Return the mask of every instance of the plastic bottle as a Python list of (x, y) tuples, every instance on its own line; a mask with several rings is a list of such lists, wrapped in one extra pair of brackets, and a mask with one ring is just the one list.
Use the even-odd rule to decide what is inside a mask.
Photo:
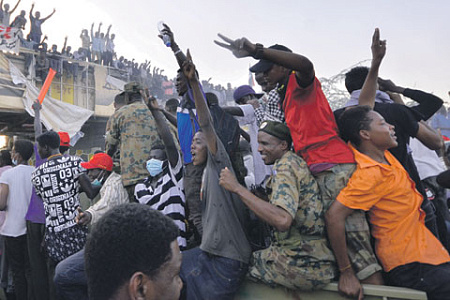
[(164, 27), (164, 23), (165, 22), (161, 21), (159, 23), (158, 21), (157, 27), (159, 31), (159, 32), (162, 36), (164, 44), (168, 47), (172, 46), (171, 45), (170, 37), (166, 34), (165, 33), (164, 35), (162, 31), (166, 28)]

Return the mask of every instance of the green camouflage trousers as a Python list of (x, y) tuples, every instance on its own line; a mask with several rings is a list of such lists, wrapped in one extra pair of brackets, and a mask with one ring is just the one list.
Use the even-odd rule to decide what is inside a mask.
[[(364, 211), (360, 210), (355, 210), (346, 220), (346, 234), (348, 253), (354, 271), (358, 279), (362, 280), (367, 278), (376, 272), (383, 269), (379, 264), (370, 241), (371, 241), (370, 229)], [(326, 211), (327, 211), (342, 189), (346, 186), (348, 181), (356, 168), (356, 164), (337, 164), (331, 168), (314, 175), (318, 183)]]
[[(321, 288), (332, 281), (335, 276), (335, 264), (333, 260), (329, 261), (309, 261), (308, 257), (297, 258), (286, 255), (279, 249), (272, 246), (266, 249), (254, 252), (252, 258), (248, 274), (251, 279), (255, 279), (269, 285), (273, 286), (280, 285), (293, 290), (303, 290), (307, 291)], [(324, 244), (322, 241), (317, 249), (316, 247), (313, 251), (324, 251), (329, 252), (329, 249), (320, 249)]]

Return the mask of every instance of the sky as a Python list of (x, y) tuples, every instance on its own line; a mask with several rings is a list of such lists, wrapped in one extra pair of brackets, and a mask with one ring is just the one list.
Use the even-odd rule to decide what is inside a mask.
[[(172, 53), (157, 36), (157, 23), (162, 20), (171, 27), (182, 50), (189, 48), (202, 80), (212, 78), (212, 83), (226, 85), (229, 81), (234, 87), (248, 83), (248, 67), (256, 62), (253, 58), (237, 59), (227, 50), (213, 44), (218, 32), (234, 39), (246, 36), (251, 41), (260, 43), (267, 47), (273, 44), (283, 44), (294, 51), (307, 57), (314, 63), (317, 77), (330, 77), (359, 62), (371, 58), (370, 44), (374, 28), (380, 28), (381, 38), (387, 40), (387, 52), (380, 70), (380, 77), (389, 78), (400, 86), (419, 89), (433, 93), (449, 103), (450, 79), (450, 25), (449, 21), (450, 1), (444, 0), (380, 0), (376, 1), (358, 0), (337, 1), (333, 0), (287, 0), (283, 1), (255, 0), (167, 0), (163, 1), (147, 0), (120, 1), (102, 0), (58, 0), (35, 0), (35, 10), (41, 11), (41, 16), (46, 16), (56, 7), (56, 14), (42, 25), (43, 33), (48, 35), (48, 42), (62, 47), (65, 35), (69, 37), (68, 43), (75, 51), (81, 44), (79, 36), (82, 29), (89, 29), (94, 21), (96, 30), (99, 22), (103, 22), (103, 29), (112, 24), (111, 33), (116, 33), (116, 53), (130, 59), (134, 58), (138, 62), (151, 61), (152, 65), (164, 69), (164, 74), (171, 78), (175, 76), (178, 66)], [(27, 19), (32, 0), (22, 0), (11, 20), (23, 9), (27, 11)], [(12, 8), (16, 1), (5, 0)]]

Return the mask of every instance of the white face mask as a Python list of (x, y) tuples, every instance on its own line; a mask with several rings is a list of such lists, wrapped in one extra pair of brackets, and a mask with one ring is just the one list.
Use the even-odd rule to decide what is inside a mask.
[(18, 165), (17, 154), (17, 152), (15, 152), (14, 155), (13, 154), (11, 158), (13, 165)]

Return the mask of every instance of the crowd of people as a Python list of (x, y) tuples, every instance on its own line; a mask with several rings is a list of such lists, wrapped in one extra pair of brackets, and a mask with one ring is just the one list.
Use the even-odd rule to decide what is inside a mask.
[[(82, 29), (80, 36), (81, 46), (74, 51), (68, 43), (67, 35), (60, 49), (57, 44), (48, 45), (48, 35), (43, 35), (41, 27), (45, 21), (52, 17), (56, 10), (42, 19), (39, 11), (33, 13), (35, 4), (32, 5), (29, 14), (30, 30), (25, 39), (23, 31), (27, 23), (26, 11), (22, 10), (18, 16), (11, 21), (11, 16), (20, 4), (19, 0), (11, 11), (8, 4), (0, 2), (0, 24), (7, 27), (17, 28), (20, 32), (18, 36), (21, 46), (36, 53), (25, 53), (25, 75), (40, 81), (45, 80), (50, 67), (59, 74), (64, 73), (76, 80), (85, 67), (76, 62), (81, 61), (102, 65), (110, 68), (112, 75), (126, 82), (135, 81), (150, 89), (155, 97), (164, 100), (174, 97), (176, 90), (174, 84), (175, 80), (163, 74), (164, 70), (156, 66), (152, 66), (150, 60), (140, 63), (132, 59), (128, 59), (123, 56), (119, 56), (115, 50), (115, 34), (111, 32), (112, 25), (108, 26), (105, 33), (102, 29), (102, 21), (96, 27), (94, 22), (89, 29)], [(221, 103), (232, 100), (233, 89), (229, 82), (226, 87), (219, 84), (212, 84), (209, 79), (202, 81), (204, 89), (218, 94)]]
[[(250, 68), (264, 93), (258, 94), (248, 85), (241, 86), (232, 93), (236, 106), (221, 106), (216, 94), (206, 91), (189, 51), (183, 52), (175, 40), (172, 30), (165, 24), (160, 34), (167, 37), (179, 67), (175, 87), (180, 100), (170, 99), (162, 108), (146, 84), (140, 81), (130, 81), (114, 99), (115, 112), (107, 122), (105, 148), (86, 162), (66, 153), (69, 147), (67, 133), (50, 131), (42, 132), (39, 102), (34, 103), (36, 142), (16, 139), (11, 151), (1, 152), (0, 209), (5, 210), (5, 219), (0, 231), (4, 241), (5, 268), (11, 269), (16, 299), (83, 299), (233, 299), (246, 277), (271, 286), (282, 286), (291, 291), (315, 291), (336, 280), (340, 293), (353, 298), (363, 299), (363, 283), (408, 287), (426, 292), (429, 299), (450, 299), (449, 211), (445, 189), (450, 187), (450, 172), (435, 150), (441, 150), (444, 144), (441, 134), (425, 123), (443, 106), (443, 100), (429, 93), (402, 87), (377, 75), (386, 52), (386, 43), (376, 28), (371, 43), (372, 61), (370, 68), (357, 67), (347, 72), (345, 82), (350, 100), (340, 109), (332, 111), (309, 59), (279, 44), (267, 47), (244, 38), (234, 40), (222, 35), (215, 43), (238, 58), (251, 57), (259, 61)], [(92, 200), (88, 208), (80, 208), (80, 196), (83, 192)], [(403, 104), (402, 95), (419, 103), (411, 108)], [(103, 59), (98, 50), (92, 47), (92, 58)], [(36, 166), (26, 164), (35, 152)], [(99, 27), (94, 36), (103, 37)]]

